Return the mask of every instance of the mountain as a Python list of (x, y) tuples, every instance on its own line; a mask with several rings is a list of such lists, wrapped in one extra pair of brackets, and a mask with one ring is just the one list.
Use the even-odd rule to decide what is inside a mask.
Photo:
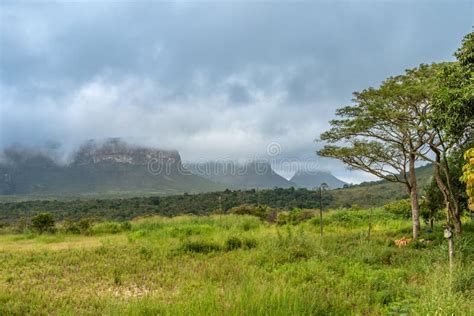
[(83, 145), (77, 150), (68, 164), (59, 164), (47, 153), (39, 151), (30, 151), (18, 148), (11, 148), (3, 152), (4, 160), (0, 165), (0, 195), (38, 195), (61, 196), (133, 196), (137, 195), (194, 193), (222, 190), (223, 187), (208, 180), (192, 174), (183, 167), (180, 156), (178, 152), (130, 145), (119, 139), (110, 139), (103, 142), (90, 141)]
[(210, 180), (217, 184), (225, 186), (231, 189), (248, 189), (252, 188), (269, 189), (277, 187), (282, 188), (296, 187), (296, 184), (286, 179), (274, 172), (271, 166), (268, 162), (256, 161), (242, 164), (231, 161), (226, 162), (209, 162), (185, 165), (191, 172), (195, 174)]
[(311, 172), (303, 171), (299, 171), (289, 180), (293, 182), (298, 186), (303, 188), (312, 189), (319, 187), (322, 183), (326, 183), (330, 189), (342, 188), (346, 183), (340, 180), (328, 172), (321, 171)]

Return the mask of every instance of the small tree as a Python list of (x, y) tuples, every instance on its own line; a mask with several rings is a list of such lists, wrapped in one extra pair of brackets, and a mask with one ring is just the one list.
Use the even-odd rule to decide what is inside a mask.
[(54, 229), (55, 222), (52, 214), (50, 213), (40, 213), (32, 218), (32, 228), (36, 231), (41, 234), (45, 232), (52, 232)]

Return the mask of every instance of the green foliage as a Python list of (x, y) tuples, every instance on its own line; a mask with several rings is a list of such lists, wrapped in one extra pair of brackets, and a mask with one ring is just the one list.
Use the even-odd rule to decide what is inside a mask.
[(230, 236), (225, 240), (223, 248), (225, 251), (229, 251), (239, 249), (247, 249), (245, 250), (256, 248), (258, 243), (256, 239), (254, 238), (248, 237), (244, 237)]
[(440, 219), (442, 212), (439, 212), (445, 208), (445, 204), (444, 199), (434, 177), (432, 177), (431, 181), (424, 187), (423, 192), (423, 198), (420, 205), (421, 207), (421, 217), (424, 219), (425, 223), (430, 223), (436, 219)]
[[(408, 183), (407, 175), (410, 161), (414, 162), (416, 156), (408, 155), (421, 149), (424, 141), (424, 135), (432, 132), (424, 128), (421, 123), (424, 118), (419, 116), (429, 102), (436, 87), (436, 75), (440, 65), (422, 65), (416, 68), (406, 70), (404, 74), (388, 78), (377, 88), (370, 87), (359, 92), (354, 92), (354, 105), (342, 107), (336, 111), (337, 119), (330, 121), (331, 129), (321, 134), (320, 139), (328, 143), (317, 153), (321, 156), (339, 159), (350, 167), (362, 170), (373, 174), (380, 178), (395, 182)], [(414, 143), (421, 143), (414, 149)], [(412, 139), (407, 139), (406, 135), (411, 135)]]
[(225, 242), (224, 243), (224, 250), (228, 251), (237, 249), (241, 248), (243, 244), (240, 238), (236, 237), (237, 236), (234, 236), (227, 238)]
[(242, 247), (245, 249), (252, 249), (257, 247), (258, 243), (256, 239), (251, 237), (244, 237), (242, 241)]
[[(275, 220), (276, 214), (276, 209), (307, 208), (319, 208), (319, 196), (317, 192), (305, 189), (296, 189), (292, 188), (286, 189), (277, 188), (270, 190), (260, 190), (234, 191), (228, 190), (221, 192), (169, 196), (159, 197), (159, 204), (156, 197), (139, 197), (123, 199), (97, 199), (65, 200), (42, 200), (0, 203), (0, 221), (9, 222), (16, 222), (22, 217), (27, 219), (43, 211), (54, 212), (55, 218), (59, 221), (69, 220), (78, 221), (83, 218), (89, 218), (97, 220), (109, 220), (120, 221), (129, 220), (141, 216), (148, 215), (175, 216), (181, 214), (194, 214), (198, 215), (209, 214), (214, 210), (219, 209), (219, 198), (220, 196), (225, 213), (233, 212), (235, 207), (239, 208), (242, 205), (247, 205), (241, 210), (241, 214), (250, 214), (271, 222)], [(327, 206), (331, 204), (333, 197), (331, 192), (326, 192), (323, 197), (323, 204)]]
[(383, 209), (387, 212), (395, 215), (400, 217), (401, 218), (407, 219), (411, 218), (411, 207), (410, 200), (406, 199), (405, 200), (401, 200), (389, 203), (385, 205), (384, 205)]
[(55, 228), (55, 223), (53, 215), (51, 213), (43, 212), (45, 213), (40, 213), (32, 218), (31, 223), (32, 229), (36, 231), (41, 234), (47, 232), (53, 232)]
[(474, 91), (474, 31), (465, 36), (462, 45), (455, 54), (459, 62), (445, 64), (438, 76), (439, 85), (434, 98), (434, 103), (433, 114), (435, 126), (444, 133), (449, 140), (454, 143), (461, 141), (466, 137), (466, 132), (468, 139), (474, 125), (474, 96), (472, 91)]
[(129, 222), (121, 222), (123, 223), (115, 222), (101, 222), (103, 223), (98, 223), (94, 225), (90, 228), (90, 233), (94, 235), (99, 234), (116, 234), (122, 232), (131, 230), (131, 223)]
[(207, 241), (203, 240), (198, 240), (194, 241), (184, 241), (179, 250), (183, 252), (194, 253), (201, 253), (206, 254), (212, 252), (220, 251), (222, 248), (220, 245), (214, 242)]
[(288, 212), (284, 211), (278, 213), (276, 222), (280, 225), (291, 224), (295, 225), (308, 220), (314, 217), (316, 213), (312, 210), (303, 210), (299, 208), (294, 208)]
[(262, 219), (266, 217), (268, 210), (269, 212), (269, 207), (268, 207), (264, 205), (254, 205), (244, 204), (232, 208), (227, 211), (231, 214), (242, 215), (249, 215), (258, 217)]
[(63, 224), (62, 228), (65, 233), (76, 234), (80, 234), (80, 230), (78, 226), (75, 222), (68, 220), (66, 220)]
[(466, 161), (465, 165), (463, 167), (463, 174), (461, 179), (466, 185), (466, 193), (469, 198), (468, 207), (470, 211), (474, 213), (474, 148), (470, 148), (464, 153), (464, 157)]

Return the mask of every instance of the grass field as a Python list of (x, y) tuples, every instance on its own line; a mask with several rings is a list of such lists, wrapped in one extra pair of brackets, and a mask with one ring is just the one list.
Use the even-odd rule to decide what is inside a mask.
[[(278, 226), (266, 224), (254, 217), (233, 215), (195, 216), (181, 216), (173, 218), (150, 217), (134, 220), (130, 230), (120, 230), (115, 223), (96, 224), (89, 236), (58, 233), (49, 235), (21, 234), (0, 234), (0, 315), (18, 314), (109, 314), (154, 315), (158, 314), (225, 315), (341, 315), (350, 314), (373, 315), (473, 315), (474, 252), (473, 245), (474, 229), (472, 223), (466, 222), (464, 235), (456, 240), (456, 267), (450, 277), (447, 262), (447, 248), (440, 226), (432, 233), (424, 233), (422, 241), (399, 248), (394, 245), (394, 240), (411, 234), (410, 222), (375, 209), (370, 216), (369, 211), (333, 211), (325, 214), (324, 238), (319, 237), (319, 221), (314, 219), (295, 225)], [(367, 237), (369, 216), (372, 222), (371, 238)]]

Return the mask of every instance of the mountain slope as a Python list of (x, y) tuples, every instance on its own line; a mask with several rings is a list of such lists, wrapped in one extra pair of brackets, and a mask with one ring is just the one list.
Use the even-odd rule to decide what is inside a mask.
[(268, 162), (263, 162), (255, 161), (244, 164), (240, 164), (233, 162), (226, 162), (222, 163), (216, 162), (209, 162), (197, 164), (190, 164), (186, 166), (191, 170), (191, 172), (219, 184), (231, 189), (245, 189), (254, 188), (269, 189), (277, 187), (282, 188), (296, 187), (296, 184), (275, 173)]
[(221, 186), (210, 181), (192, 174), (182, 167), (181, 159), (178, 152), (131, 146), (115, 138), (102, 143), (90, 142), (82, 146), (76, 153), (71, 163), (64, 165), (60, 165), (43, 153), (27, 153), (23, 151), (11, 151), (5, 154), (7, 158), (5, 162), (0, 165), (0, 171), (3, 177), (0, 187), (0, 194), (19, 195), (82, 196), (129, 196), (158, 194), (163, 195), (168, 194), (193, 193), (223, 190)]
[(313, 172), (309, 172), (299, 171), (292, 177), (290, 181), (294, 182), (297, 186), (302, 188), (313, 189), (319, 187), (322, 183), (326, 183), (330, 189), (341, 188), (346, 184), (345, 182), (340, 180), (328, 172), (321, 171)]

